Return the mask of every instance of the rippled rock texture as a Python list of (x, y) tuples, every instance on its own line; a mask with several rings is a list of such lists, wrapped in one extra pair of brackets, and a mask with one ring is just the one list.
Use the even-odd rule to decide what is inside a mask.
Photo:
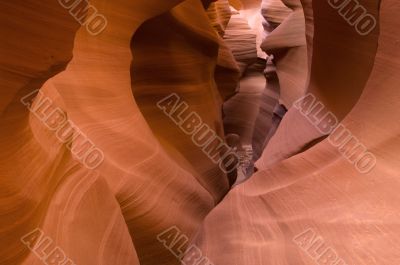
[[(0, 265), (81, 264), (128, 265), (179, 264), (192, 265), (341, 264), (396, 265), (400, 263), (399, 220), (400, 128), (396, 121), (400, 115), (400, 95), (399, 2), (394, 0), (335, 1), (289, 0), (145, 0), (42, 0), (17, 0), (0, 2), (0, 33), (2, 37), (0, 63), (1, 96), (0, 101)], [(236, 154), (239, 168), (228, 171), (228, 154)]]

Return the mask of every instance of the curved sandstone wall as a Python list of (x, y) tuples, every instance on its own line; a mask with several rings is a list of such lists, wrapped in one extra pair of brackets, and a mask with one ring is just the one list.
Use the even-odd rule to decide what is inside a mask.
[[(0, 264), (60, 264), (149, 265), (158, 264), (213, 265), (224, 264), (252, 265), (279, 264), (398, 264), (400, 260), (397, 223), (399, 218), (398, 174), (399, 170), (400, 128), (395, 119), (400, 115), (398, 86), (400, 82), (399, 19), (400, 3), (394, 0), (333, 1), (289, 0), (173, 0), (169, 1), (153, 0), (64, 0), (50, 1), (17, 0), (0, 3), (0, 33), (3, 37), (0, 47), (0, 92)], [(227, 170), (229, 157), (238, 168)], [(244, 149), (253, 153), (243, 158)], [(203, 138), (198, 134), (204, 128)]]

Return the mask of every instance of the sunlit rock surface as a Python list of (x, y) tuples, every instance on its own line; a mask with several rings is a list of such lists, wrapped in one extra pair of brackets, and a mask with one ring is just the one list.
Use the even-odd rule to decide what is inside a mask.
[[(2, 78), (7, 87), (2, 90), (6, 97), (2, 97), (1, 139), (4, 149), (1, 167), (2, 177), (1, 212), (7, 216), (2, 219), (1, 261), (7, 264), (42, 262), (19, 241), (22, 236), (38, 227), (60, 247), (75, 264), (138, 264), (138, 257), (141, 264), (179, 264), (177, 258), (157, 240), (157, 235), (171, 226), (178, 226), (188, 237), (194, 232), (204, 217), (222, 198), (229, 188), (227, 176), (194, 146), (181, 146), (191, 142), (173, 133), (182, 133), (160, 112), (149, 118), (145, 95), (163, 88), (157, 98), (151, 98), (152, 104), (176, 89), (217, 133), (222, 135), (221, 101), (212, 78), (218, 55), (218, 36), (209, 22), (201, 1), (192, 0), (180, 3), (176, 1), (163, 2), (159, 1), (91, 1), (107, 19), (108, 24), (104, 32), (95, 37), (90, 35), (84, 27), (78, 29), (78, 23), (56, 2), (46, 1), (32, 9), (33, 2), (1, 3), (7, 15), (2, 17), (2, 35), (9, 37), (4, 45), (7, 56), (2, 58), (3, 71)], [(20, 103), (20, 98), (40, 88), (94, 144), (104, 152), (104, 162), (95, 170), (88, 170), (74, 158), (66, 147)], [(144, 45), (151, 49), (151, 39), (159, 42), (150, 50), (136, 46), (148, 40), (143, 33), (150, 26), (150, 36), (164, 34), (163, 43), (152, 37)], [(165, 127), (156, 133), (151, 120), (164, 119)], [(158, 73), (159, 77), (147, 77), (144, 67), (152, 67), (151, 73)], [(152, 23), (170, 24), (163, 30), (157, 27), (152, 30)], [(25, 13), (19, 24), (12, 18), (21, 12)], [(58, 22), (49, 28), (42, 17)], [(175, 35), (171, 25), (176, 25), (182, 33)], [(180, 142), (168, 142), (171, 135)], [(142, 63), (142, 56), (146, 54), (150, 56)], [(17, 61), (13, 54), (20, 54), (21, 59)], [(187, 34), (187, 41), (182, 41), (182, 34)], [(136, 55), (136, 48), (143, 53)]]
[[(92, 0), (88, 1), (107, 21), (104, 31), (94, 36), (76, 21), (86, 22), (84, 1), (74, 10), (72, 1), (16, 1), (1, 1), (0, 110), (0, 265), (75, 264), (133, 265), (180, 264), (182, 257), (186, 265), (225, 264), (249, 265), (284, 264), (349, 264), (396, 265), (400, 263), (398, 173), (400, 169), (399, 85), (400, 79), (399, 21), (400, 3), (394, 0), (359, 1), (378, 23), (371, 33), (362, 36), (326, 1), (296, 0), (221, 0), (217, 1), (185, 0)], [(188, 111), (196, 112), (215, 137), (239, 140), (238, 155), (245, 150), (249, 154), (233, 174), (228, 174), (203, 151), (181, 127), (182, 120), (175, 122), (162, 111), (156, 103), (173, 93), (188, 104)], [(351, 142), (343, 147), (334, 146), (322, 123), (314, 123), (292, 104), (307, 93), (312, 93), (337, 119), (376, 159), (376, 165), (367, 172), (362, 172), (343, 154), (351, 153)], [(95, 146), (105, 158), (98, 164), (83, 155), (87, 150), (87, 144)], [(62, 138), (56, 128), (62, 118), (74, 128)], [(215, 159), (223, 155), (216, 151)]]
[[(339, 52), (339, 47), (358, 48), (358, 61), (367, 61), (374, 56), (372, 71), (356, 71), (359, 76), (354, 85), (358, 85), (365, 79), (362, 96), (341, 123), (377, 157), (377, 164), (368, 174), (362, 174), (326, 139), (316, 144), (312, 148), (259, 171), (247, 182), (234, 188), (223, 201), (208, 215), (196, 242), (200, 245), (203, 253), (217, 264), (226, 263), (249, 264), (396, 264), (400, 261), (399, 247), (398, 204), (400, 198), (397, 194), (400, 144), (398, 136), (400, 128), (393, 123), (392, 117), (399, 115), (399, 95), (397, 85), (399, 81), (400, 55), (396, 38), (399, 24), (396, 18), (400, 6), (397, 2), (382, 0), (379, 7), (378, 1), (364, 1), (370, 13), (379, 18), (380, 27), (363, 39), (344, 22), (340, 22), (341, 18), (326, 2), (318, 2), (313, 8), (315, 27), (310, 82), (310, 89), (322, 93), (342, 93), (341, 89), (326, 91), (320, 80), (331, 75), (325, 62), (329, 61), (344, 74), (342, 57), (335, 57), (328, 49)], [(291, 130), (287, 129), (281, 133), (302, 134), (301, 127), (293, 126)], [(332, 99), (331, 106), (339, 105), (338, 101)], [(344, 101), (351, 99), (352, 92), (348, 91), (348, 96)], [(283, 119), (294, 118), (293, 114)], [(365, 64), (356, 69), (364, 69)], [(392, 115), (382, 115), (383, 111)], [(289, 121), (285, 128), (290, 128)], [(329, 102), (329, 97), (323, 100)], [(341, 116), (340, 110), (336, 115)]]

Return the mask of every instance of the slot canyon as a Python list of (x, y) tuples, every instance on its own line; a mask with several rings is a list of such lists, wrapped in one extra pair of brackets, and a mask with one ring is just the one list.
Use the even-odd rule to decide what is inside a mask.
[(0, 85), (0, 265), (400, 265), (400, 123), (400, 18), (400, 2), (395, 0), (36, 0), (0, 0)]

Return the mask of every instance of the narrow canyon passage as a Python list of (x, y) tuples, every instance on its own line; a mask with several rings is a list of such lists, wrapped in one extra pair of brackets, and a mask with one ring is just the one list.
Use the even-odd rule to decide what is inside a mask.
[(397, 121), (400, 116), (400, 19), (400, 2), (392, 0), (154, 0), (17, 0), (0, 2), (0, 79), (1, 83), (0, 112), (0, 265), (226, 265), (348, 265), (400, 265), (400, 194), (400, 126)]

